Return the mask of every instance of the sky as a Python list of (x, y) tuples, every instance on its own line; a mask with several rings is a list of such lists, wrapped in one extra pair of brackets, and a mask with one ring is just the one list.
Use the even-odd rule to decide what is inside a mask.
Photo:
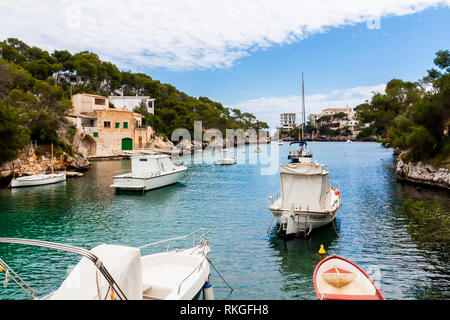
[(50, 51), (67, 49), (73, 53), (88, 50), (96, 53), (104, 60), (114, 62), (120, 69), (144, 72), (153, 78), (172, 85), (192, 96), (206, 96), (227, 106), (253, 113), (260, 120), (268, 122), (272, 128), (278, 125), (280, 112), (298, 112), (298, 120), (301, 107), (301, 72), (305, 74), (306, 113), (317, 113), (327, 107), (354, 107), (370, 98), (374, 92), (383, 91), (386, 83), (393, 78), (414, 81), (420, 79), (432, 65), (436, 50), (450, 49), (450, 0), (401, 0), (393, 1), (329, 0), (315, 1), (311, 0), (249, 1), (225, 0), (111, 1), (101, 0), (57, 1), (43, 0), (37, 1), (17, 0), (13, 2), (0, 1), (0, 40), (13, 37)]

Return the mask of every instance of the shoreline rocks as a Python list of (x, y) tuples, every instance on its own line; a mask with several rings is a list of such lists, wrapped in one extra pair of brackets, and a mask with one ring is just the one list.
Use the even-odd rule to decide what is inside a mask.
[(396, 172), (397, 179), (401, 181), (405, 181), (413, 183), (438, 187), (450, 190), (450, 170), (443, 168), (436, 168), (429, 164), (425, 164), (421, 161), (417, 163), (407, 163), (400, 159), (397, 163)]
[[(19, 176), (30, 175), (45, 172), (51, 172), (51, 155), (47, 152), (40, 157), (37, 156), (34, 149), (25, 149), (19, 156), (19, 158), (12, 161), (6, 162), (0, 165), (0, 180), (12, 178), (13, 175)], [(83, 171), (87, 170), (91, 162), (81, 155), (77, 154), (72, 157), (64, 153), (58, 157), (54, 157), (54, 170), (57, 171), (62, 170), (79, 171)]]

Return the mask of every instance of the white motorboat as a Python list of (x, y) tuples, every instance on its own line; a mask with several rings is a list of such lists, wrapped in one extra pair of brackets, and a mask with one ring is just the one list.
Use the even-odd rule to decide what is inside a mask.
[(236, 157), (224, 157), (218, 160), (219, 164), (224, 165), (233, 165), (237, 163), (237, 161)]
[(278, 140), (278, 145), (283, 145), (284, 143), (285, 142), (281, 139)]
[(11, 188), (22, 187), (28, 187), (44, 185), (52, 184), (64, 181), (66, 180), (66, 172), (54, 173), (53, 156), (53, 143), (51, 146), (51, 174), (46, 174), (44, 173), (25, 176), (14, 178), (11, 181), (10, 186)]
[(309, 235), (311, 231), (333, 222), (335, 218), (341, 202), (339, 190), (330, 185), (329, 180), (329, 173), (323, 165), (311, 162), (309, 163), (300, 163), (284, 165), (280, 166), (280, 195), (275, 197), (269, 197), (269, 210), (272, 211), (275, 220), (280, 224), (278, 233), (282, 235)]
[[(0, 238), (0, 242), (37, 246), (76, 253), (84, 256), (70, 273), (57, 290), (40, 299), (45, 300), (191, 300), (198, 297), (205, 284), (209, 282), (210, 267), (207, 255), (210, 251), (206, 238), (209, 232), (204, 229), (200, 229), (188, 235), (156, 242), (138, 248), (118, 245), (102, 244), (89, 251), (81, 248), (43, 241), (8, 238)], [(33, 299), (37, 299), (33, 290), (0, 258), (0, 265), (7, 273), (10, 278), (17, 284)], [(200, 237), (200, 244), (186, 250), (169, 250), (173, 241), (193, 237), (200, 232), (204, 232)], [(160, 244), (166, 242), (170, 242), (166, 252), (141, 256), (141, 251), (150, 246)]]
[(113, 184), (109, 186), (117, 189), (132, 190), (140, 190), (145, 191), (162, 187), (176, 183), (184, 177), (187, 167), (175, 165), (168, 155), (140, 155), (131, 157), (131, 172), (118, 172), (113, 178)]

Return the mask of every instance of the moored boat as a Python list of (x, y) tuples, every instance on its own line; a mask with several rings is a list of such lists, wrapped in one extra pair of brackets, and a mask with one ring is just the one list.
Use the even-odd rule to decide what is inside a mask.
[(37, 174), (28, 176), (24, 176), (15, 178), (11, 181), (10, 188), (22, 187), (28, 187), (44, 185), (52, 184), (64, 181), (66, 180), (66, 171), (61, 173), (49, 174)]
[(318, 263), (314, 271), (313, 278), (315, 291), (318, 299), (323, 300), (386, 300), (381, 291), (367, 273), (360, 267), (354, 263), (344, 258), (335, 255), (326, 258)]
[(113, 178), (113, 184), (109, 186), (116, 189), (133, 190), (140, 190), (145, 191), (158, 188), (177, 183), (184, 177), (187, 167), (175, 165), (168, 155), (141, 155), (131, 157), (131, 172), (118, 172)]
[(233, 165), (237, 163), (237, 161), (236, 157), (224, 157), (218, 160), (219, 164), (224, 165)]
[(301, 163), (289, 164), (280, 166), (280, 192), (275, 198), (272, 196), (268, 199), (273, 202), (269, 204), (269, 210), (272, 211), (275, 220), (280, 224), (278, 232), (281, 235), (303, 235), (308, 236), (313, 230), (321, 227), (333, 222), (341, 203), (340, 192), (329, 183), (329, 173), (325, 166), (317, 163), (309, 162), (303, 162)]
[(54, 173), (53, 154), (53, 143), (51, 146), (51, 174), (45, 174), (45, 173), (30, 175), (29, 176), (15, 177), (11, 181), (10, 186), (11, 188), (22, 187), (28, 187), (44, 185), (52, 184), (64, 181), (66, 180), (66, 172)]
[[(8, 238), (0, 238), (0, 242), (36, 246), (75, 253), (82, 255), (83, 257), (70, 273), (57, 290), (40, 299), (45, 300), (191, 300), (198, 297), (205, 284), (209, 281), (210, 269), (207, 253), (211, 252), (205, 237), (210, 232), (202, 228), (188, 235), (156, 242), (138, 248), (126, 246), (105, 244), (96, 247), (89, 251), (82, 248), (50, 242), (35, 240)], [(37, 299), (35, 291), (18, 276), (4, 261), (0, 259), (0, 265), (14, 281), (33, 299)], [(187, 249), (169, 250), (172, 242), (194, 236), (201, 232), (199, 244)], [(166, 252), (141, 256), (141, 251), (148, 247), (169, 242)]]

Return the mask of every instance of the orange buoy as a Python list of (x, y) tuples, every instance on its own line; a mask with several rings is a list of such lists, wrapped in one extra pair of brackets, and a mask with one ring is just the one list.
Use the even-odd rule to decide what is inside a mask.
[(335, 192), (334, 192), (336, 196), (340, 194), (340, 191), (339, 190), (335, 190)]

